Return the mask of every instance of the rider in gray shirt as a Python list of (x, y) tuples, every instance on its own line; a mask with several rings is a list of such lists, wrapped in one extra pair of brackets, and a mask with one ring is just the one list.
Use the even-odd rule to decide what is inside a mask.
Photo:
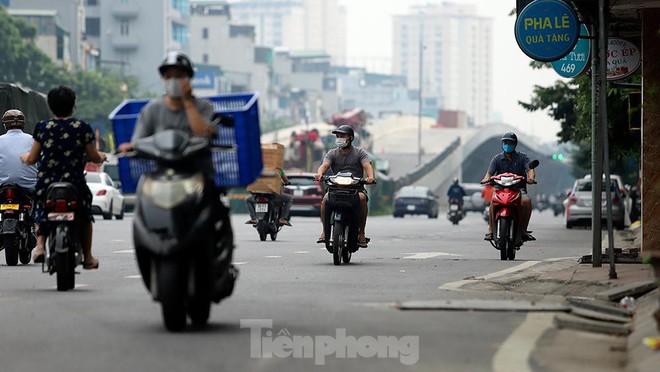
[[(316, 174), (315, 178), (318, 182), (328, 169), (332, 169), (333, 173), (349, 171), (356, 177), (363, 177), (363, 170), (366, 170), (367, 174), (365, 181), (366, 184), (371, 184), (375, 181), (374, 170), (372, 166), (368, 155), (363, 149), (352, 146), (354, 138), (354, 131), (349, 125), (342, 125), (332, 132), (337, 136), (336, 142), (337, 148), (330, 150), (326, 155)], [(365, 232), (366, 222), (368, 211), (366, 190), (363, 188), (359, 194), (360, 200), (360, 229), (358, 233), (358, 245), (363, 248), (367, 248), (367, 242)], [(327, 192), (321, 204), (322, 231), (324, 226), (325, 216), (325, 205), (327, 197)], [(323, 230), (317, 243), (324, 243), (326, 238)]]

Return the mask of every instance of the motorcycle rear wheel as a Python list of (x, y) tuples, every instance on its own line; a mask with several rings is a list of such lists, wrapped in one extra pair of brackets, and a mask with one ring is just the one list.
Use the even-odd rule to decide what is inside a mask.
[(55, 262), (57, 289), (59, 291), (66, 291), (75, 287), (75, 256), (68, 235), (68, 229), (64, 226), (57, 226), (54, 240), (55, 244), (54, 250), (55, 252)]
[(4, 242), (3, 242), (5, 253), (6, 262), (8, 266), (16, 266), (18, 262), (18, 248), (16, 236), (15, 234), (4, 234), (3, 237)]

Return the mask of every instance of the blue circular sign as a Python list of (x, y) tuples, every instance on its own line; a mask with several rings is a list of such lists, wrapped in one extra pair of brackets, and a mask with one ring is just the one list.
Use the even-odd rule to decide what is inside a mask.
[(571, 52), (562, 58), (558, 60), (551, 62), (553, 69), (561, 76), (565, 78), (573, 78), (578, 76), (588, 69), (590, 62), (591, 42), (589, 38), (589, 32), (587, 27), (583, 24), (581, 26), (580, 38)]
[(555, 61), (567, 55), (576, 45), (579, 36), (580, 24), (577, 16), (571, 7), (562, 0), (536, 0), (529, 4), (520, 12), (515, 25), (515, 38), (522, 51), (532, 59), (543, 62)]

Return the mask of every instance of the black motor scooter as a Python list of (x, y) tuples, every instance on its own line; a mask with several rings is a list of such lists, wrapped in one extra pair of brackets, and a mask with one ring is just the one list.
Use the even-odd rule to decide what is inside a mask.
[(281, 207), (274, 202), (276, 194), (263, 192), (251, 192), (255, 200), (255, 209), (257, 222), (254, 226), (258, 233), (261, 241), (265, 241), (268, 235), (270, 235), (271, 240), (275, 241), (279, 232), (283, 225), (278, 222), (281, 215)]
[(211, 302), (217, 303), (232, 293), (238, 272), (231, 263), (233, 247), (233, 234), (229, 219), (229, 209), (220, 200), (220, 193), (210, 176), (205, 176), (211, 163), (211, 151), (216, 150), (217, 146), (212, 147), (207, 139), (191, 136), (180, 130), (166, 130), (149, 137), (136, 141), (131, 161), (149, 162), (137, 186), (137, 200), (133, 228), (133, 237), (138, 265), (145, 285), (155, 301), (161, 302), (164, 325), (169, 331), (180, 331), (185, 328), (187, 314), (194, 325), (205, 325), (209, 319)]
[(458, 225), (459, 221), (463, 218), (463, 211), (459, 202), (459, 199), (455, 198), (451, 198), (449, 201), (449, 205), (447, 213), (447, 217), (450, 222), (455, 225)]
[(34, 207), (34, 203), (25, 190), (17, 184), (9, 183), (0, 186), (0, 249), (5, 249), (5, 255), (7, 266), (16, 266), (19, 260), (22, 264), (26, 264), (30, 263), (31, 253), (36, 244), (36, 238), (32, 216), (32, 212)]
[(336, 266), (342, 263), (350, 263), (353, 254), (359, 250), (358, 241), (358, 234), (360, 223), (360, 202), (358, 192), (365, 183), (365, 178), (354, 177), (350, 172), (341, 172), (332, 176), (323, 176), (322, 180), (328, 185), (328, 189), (325, 208), (324, 231), (326, 239), (325, 243), (327, 251), (333, 254), (333, 262)]

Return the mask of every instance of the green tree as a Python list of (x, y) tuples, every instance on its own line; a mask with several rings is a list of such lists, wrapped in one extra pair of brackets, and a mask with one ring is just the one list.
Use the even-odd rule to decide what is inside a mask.
[[(591, 80), (589, 76), (583, 75), (567, 82), (557, 80), (554, 85), (547, 87), (535, 86), (530, 102), (518, 102), (522, 107), (529, 111), (547, 110), (549, 116), (561, 124), (561, 130), (557, 134), (559, 142), (571, 142), (577, 145), (577, 150), (573, 153), (574, 165), (574, 175), (579, 178), (591, 170), (591, 140), (592, 136), (591, 127)], [(628, 126), (628, 94), (630, 90), (616, 87), (607, 87), (608, 120), (608, 136), (610, 148), (611, 172), (620, 174), (629, 182), (634, 182), (637, 176), (637, 169), (630, 164), (639, 164), (641, 152), (641, 136), (639, 131), (631, 131)], [(531, 62), (533, 68), (547, 68), (551, 64), (535, 62)], [(629, 79), (635, 82), (639, 82), (641, 77), (637, 75)]]

